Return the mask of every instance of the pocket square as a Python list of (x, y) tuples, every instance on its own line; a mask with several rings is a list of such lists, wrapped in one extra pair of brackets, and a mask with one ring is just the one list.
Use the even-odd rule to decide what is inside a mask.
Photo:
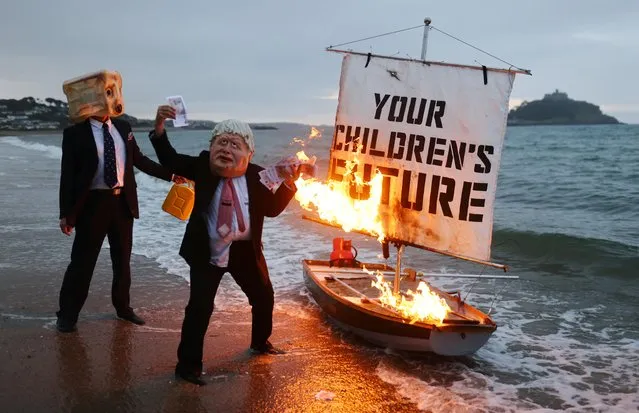
[(127, 139), (127, 141), (130, 141), (134, 139), (134, 136), (132, 132), (129, 132)]

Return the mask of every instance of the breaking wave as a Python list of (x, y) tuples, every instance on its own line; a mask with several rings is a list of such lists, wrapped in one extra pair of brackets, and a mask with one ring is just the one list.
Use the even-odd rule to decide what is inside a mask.
[[(586, 268), (594, 275), (604, 275), (619, 278), (632, 277), (636, 276), (639, 265), (639, 247), (618, 242), (600, 239), (581, 237), (559, 233), (538, 233), (531, 231), (520, 231), (509, 229), (496, 229), (493, 236), (493, 254), (497, 259), (525, 261), (530, 265), (536, 265), (541, 268), (559, 264), (567, 269), (574, 268)], [(563, 275), (570, 275), (571, 271), (562, 271)]]
[(62, 153), (61, 147), (53, 145), (49, 145), (35, 142), (29, 142), (20, 138), (11, 136), (1, 138), (2, 142), (21, 148), (43, 152), (46, 157), (53, 159), (61, 159)]

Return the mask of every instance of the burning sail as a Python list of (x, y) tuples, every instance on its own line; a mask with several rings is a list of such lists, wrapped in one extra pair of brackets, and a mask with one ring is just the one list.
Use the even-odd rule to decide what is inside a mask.
[[(481, 68), (397, 58), (374, 56), (352, 52), (344, 52), (336, 120), (330, 155), (328, 179), (337, 182), (349, 181), (352, 173), (363, 185), (360, 190), (351, 188), (348, 195), (359, 200), (381, 197), (378, 211), (383, 233), (391, 239), (445, 253), (480, 260), (489, 260), (492, 238), (493, 208), (510, 95), (516, 71)], [(368, 191), (365, 183), (381, 181), (381, 192)]]
[[(494, 203), (508, 108), (508, 101), (516, 72), (499, 69), (489, 69), (483, 74), (478, 68), (432, 62), (427, 65), (420, 61), (405, 59), (376, 57), (369, 60), (366, 55), (348, 52), (343, 59), (338, 106), (326, 183), (315, 180), (299, 180), (296, 198), (304, 208), (317, 211), (320, 219), (339, 226), (346, 231), (359, 230), (375, 234), (380, 241), (385, 238), (463, 258), (485, 261), (490, 260)], [(314, 127), (307, 142), (321, 134)], [(304, 140), (297, 138), (293, 141), (304, 145)]]
[[(483, 73), (475, 67), (424, 62), (405, 59), (376, 57), (369, 60), (366, 55), (349, 52), (344, 55), (340, 84), (339, 99), (326, 184), (315, 181), (299, 181), (297, 199), (305, 209), (316, 208), (320, 219), (340, 226), (345, 230), (363, 230), (394, 240), (455, 256), (485, 261), (490, 260), (494, 203), (508, 108), (508, 102), (515, 75), (514, 71), (490, 69)], [(314, 127), (308, 141), (320, 134)]]

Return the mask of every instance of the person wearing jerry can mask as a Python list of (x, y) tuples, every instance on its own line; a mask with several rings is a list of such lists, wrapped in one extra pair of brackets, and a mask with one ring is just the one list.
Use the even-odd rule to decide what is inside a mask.
[(177, 153), (169, 141), (163, 121), (175, 118), (175, 109), (167, 105), (158, 107), (154, 129), (149, 136), (161, 164), (173, 172), (195, 182), (195, 204), (184, 234), (179, 253), (190, 266), (190, 296), (185, 312), (177, 354), (176, 377), (200, 385), (207, 384), (201, 379), (204, 339), (214, 307), (214, 298), (223, 275), (228, 271), (245, 294), (252, 308), (252, 328), (250, 350), (253, 354), (281, 354), (281, 350), (273, 346), (269, 340), (272, 330), (274, 294), (262, 248), (262, 231), (265, 217), (276, 217), (286, 208), (296, 191), (294, 182), (299, 175), (299, 168), (289, 168), (285, 182), (274, 194), (261, 183), (258, 173), (265, 168), (250, 162), (255, 152), (254, 136), (250, 126), (242, 121), (229, 119), (215, 125), (208, 148), (195, 157)]
[(112, 292), (112, 303), (120, 319), (140, 325), (145, 323), (130, 306), (131, 269), (130, 264), (134, 219), (139, 218), (137, 188), (134, 167), (147, 174), (166, 181), (185, 182), (183, 178), (173, 175), (169, 170), (145, 156), (138, 147), (129, 122), (115, 118), (123, 113), (123, 104), (120, 73), (112, 71), (101, 71), (69, 80), (62, 85), (69, 102), (69, 116), (74, 124), (64, 129), (63, 134), (59, 202), (59, 227), (65, 235), (70, 236), (75, 227), (76, 232), (71, 251), (71, 260), (64, 275), (60, 292), (56, 326), (58, 331), (68, 333), (75, 331), (80, 312), (87, 298), (93, 272), (105, 237), (108, 237), (113, 271)]

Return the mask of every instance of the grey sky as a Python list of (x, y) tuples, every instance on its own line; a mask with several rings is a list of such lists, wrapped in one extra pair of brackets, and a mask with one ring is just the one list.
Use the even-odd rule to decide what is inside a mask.
[[(476, 1), (288, 0), (254, 1), (158, 0), (99, 1), (82, 0), (6, 0), (0, 10), (0, 97), (53, 97), (65, 99), (62, 88), (63, 80), (104, 68), (121, 71), (127, 113), (140, 117), (151, 117), (167, 95), (183, 94), (191, 118), (216, 120), (233, 117), (255, 122), (290, 121), (317, 124), (333, 124), (341, 61), (340, 55), (323, 51), (327, 46), (421, 24), (425, 16), (431, 17), (434, 25), (514, 64), (532, 70), (533, 76), (518, 75), (511, 97), (512, 102), (537, 99), (557, 88), (575, 99), (590, 101), (624, 122), (639, 123), (639, 84), (635, 78), (639, 68), (639, 2), (635, 0), (603, 1)], [(432, 30), (427, 59), (505, 67), (500, 63)], [(421, 28), (387, 37), (350, 45), (354, 50), (414, 57), (420, 56), (422, 32)]]

